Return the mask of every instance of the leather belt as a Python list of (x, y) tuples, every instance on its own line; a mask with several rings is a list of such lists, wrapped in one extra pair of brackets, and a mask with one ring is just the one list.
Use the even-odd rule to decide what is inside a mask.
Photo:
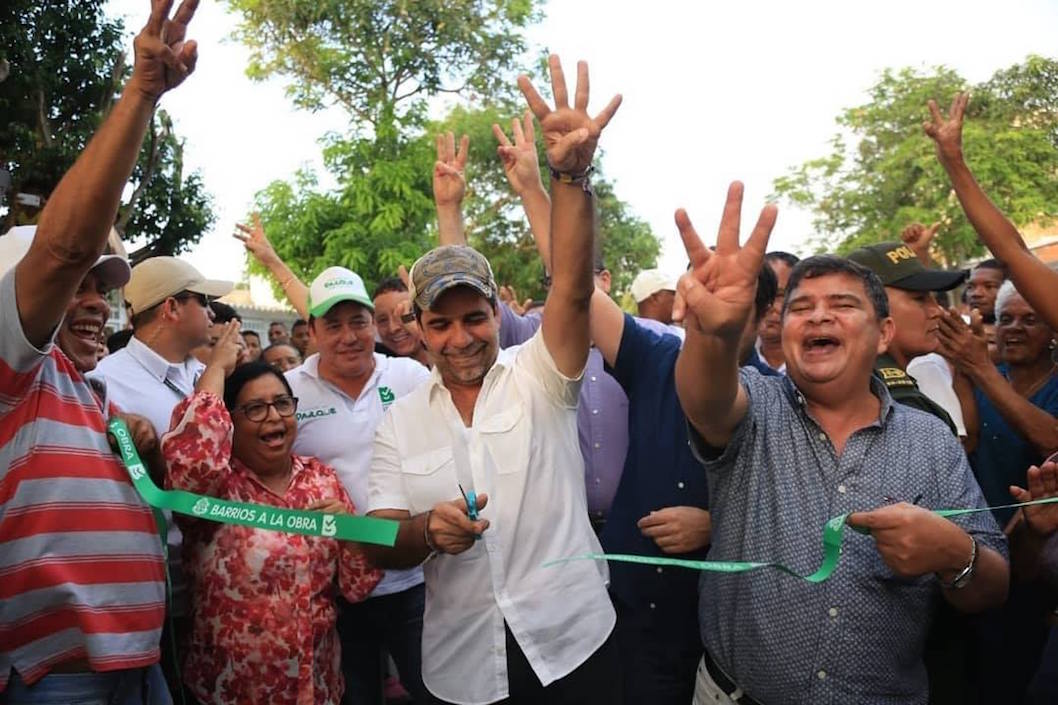
[(723, 671), (706, 650), (703, 659), (706, 669), (715, 684), (728, 695), (731, 700), (739, 705), (761, 705), (761, 703), (742, 691)]

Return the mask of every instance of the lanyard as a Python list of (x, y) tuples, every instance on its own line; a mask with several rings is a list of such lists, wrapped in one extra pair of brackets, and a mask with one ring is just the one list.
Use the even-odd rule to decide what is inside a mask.
[(108, 429), (117, 441), (119, 452), (134, 485), (146, 503), (155, 509), (167, 509), (183, 514), (220, 523), (242, 525), (256, 528), (389, 546), (395, 545), (399, 522), (380, 518), (342, 514), (328, 514), (316, 511), (296, 510), (208, 497), (181, 490), (162, 491), (151, 480), (137, 452), (126, 423), (118, 417), (108, 421)]

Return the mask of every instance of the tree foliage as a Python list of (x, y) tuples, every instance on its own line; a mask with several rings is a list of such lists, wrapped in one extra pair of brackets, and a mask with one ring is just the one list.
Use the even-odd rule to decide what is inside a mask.
[[(258, 194), (257, 206), (277, 252), (299, 275), (308, 278), (336, 262), (358, 271), (370, 284), (411, 262), (437, 241), (431, 185), (435, 133), (444, 129), (471, 136), (466, 210), (468, 239), (489, 257), (500, 279), (528, 295), (540, 295), (542, 268), (516, 198), (509, 190), (495, 151), (492, 122), (505, 126), (525, 109), (520, 97), (514, 97), (514, 70), (527, 49), (520, 31), (540, 16), (532, 0), (324, 0), (315, 4), (289, 0), (227, 0), (242, 17), (237, 36), (251, 48), (250, 77), (260, 79), (277, 76), (289, 79), (287, 90), (296, 105), (313, 110), (337, 105), (350, 116), (349, 133), (324, 138), (324, 163), (337, 187), (321, 188), (319, 175), (302, 170), (289, 182), (275, 182)], [(608, 264), (614, 269), (618, 286), (627, 284), (636, 269), (653, 264), (660, 246), (644, 222), (634, 217), (602, 176), (596, 178)], [(430, 100), (446, 93), (462, 99), (439, 123), (428, 120)]]
[[(0, 84), (0, 166), (12, 175), (12, 193), (23, 192), (47, 197), (90, 139), (115, 101), (130, 71), (125, 60), (125, 32), (122, 22), (105, 17), (102, 0), (8, 0), (0, 5), (0, 65), (7, 66), (7, 76)], [(171, 120), (160, 110), (152, 121), (151, 134), (139, 156), (128, 197), (121, 205), (118, 224), (127, 239), (144, 243), (144, 249), (133, 253), (134, 259), (151, 254), (175, 254), (194, 244), (215, 219), (199, 173), (183, 176), (182, 142), (174, 135)], [(11, 207), (0, 230), (34, 219), (34, 214)]]
[(963, 144), (967, 160), (984, 189), (1017, 224), (1047, 224), (1058, 215), (1058, 61), (1032, 55), (1023, 63), (998, 72), (990, 80), (972, 87), (955, 72), (941, 66), (927, 73), (910, 69), (886, 70), (869, 92), (870, 102), (846, 110), (836, 119), (840, 130), (832, 139), (829, 154), (808, 161), (775, 180), (776, 194), (813, 211), (817, 247), (845, 251), (878, 241), (898, 239), (902, 228), (913, 221), (944, 223), (936, 242), (943, 260), (953, 265), (983, 252), (935, 156), (932, 141), (922, 132), (922, 123), (928, 116), (927, 101), (933, 97), (944, 109), (957, 91), (970, 90), (972, 97), (966, 116)]

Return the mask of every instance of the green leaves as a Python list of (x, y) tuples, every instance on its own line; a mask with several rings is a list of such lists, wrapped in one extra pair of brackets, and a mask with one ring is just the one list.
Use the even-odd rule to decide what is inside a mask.
[[(836, 120), (841, 130), (832, 140), (830, 153), (794, 168), (774, 182), (775, 193), (800, 206), (812, 208), (817, 235), (814, 244), (818, 249), (845, 251), (873, 242), (898, 239), (902, 228), (912, 222), (944, 222), (935, 244), (946, 263), (955, 265), (984, 251), (964, 216), (921, 125), (928, 116), (927, 101), (932, 97), (945, 109), (954, 94), (968, 86), (955, 71), (940, 66), (927, 74), (912, 69), (886, 70), (870, 91), (871, 102), (845, 110)], [(967, 114), (963, 140), (965, 155), (984, 189), (1018, 225), (1043, 224), (1058, 217), (1058, 75), (1058, 61), (1032, 55), (1023, 63), (998, 72), (987, 82), (970, 88), (972, 97)]]

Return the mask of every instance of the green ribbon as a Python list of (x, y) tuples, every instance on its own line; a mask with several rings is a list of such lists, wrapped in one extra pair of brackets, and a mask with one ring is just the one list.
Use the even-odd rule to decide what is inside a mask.
[[(811, 583), (820, 583), (830, 578), (839, 563), (848, 513), (833, 517), (826, 522), (823, 532), (823, 559), (818, 569), (807, 575), (775, 561), (727, 561), (697, 560), (624, 554), (590, 553), (547, 561), (542, 567), (547, 567), (580, 560), (601, 560), (659, 566), (671, 566), (703, 571), (725, 573), (742, 573), (767, 568), (774, 569)], [(933, 510), (939, 516), (947, 518), (999, 509), (1017, 508), (1042, 504), (1058, 503), (1058, 497), (1052, 497), (1027, 502), (979, 508)], [(869, 530), (861, 527), (849, 526), (856, 532), (869, 535)]]
[(218, 499), (180, 490), (161, 490), (151, 480), (133, 442), (127, 424), (117, 417), (108, 421), (108, 429), (117, 441), (119, 452), (134, 485), (144, 500), (154, 509), (166, 509), (197, 518), (221, 523), (248, 526), (254, 528), (391, 546), (395, 544), (399, 525), (397, 521), (371, 517), (288, 509), (265, 505)]

